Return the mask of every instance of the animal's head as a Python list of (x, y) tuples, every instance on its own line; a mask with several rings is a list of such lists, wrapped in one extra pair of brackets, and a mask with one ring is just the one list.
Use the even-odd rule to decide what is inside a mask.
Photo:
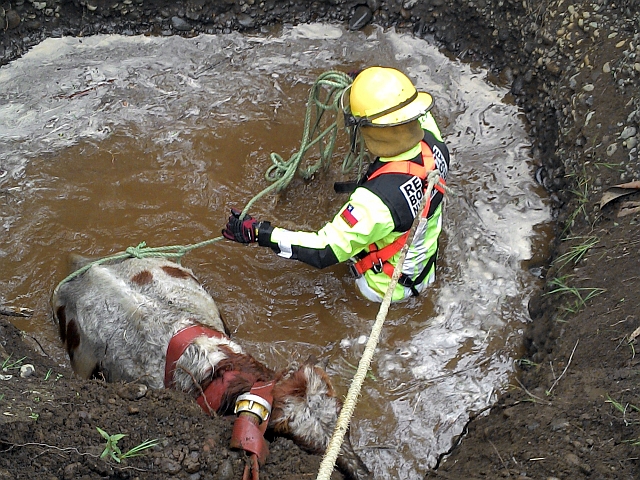
[[(277, 381), (273, 391), (273, 404), (270, 425), (277, 434), (290, 437), (298, 444), (312, 453), (321, 454), (325, 452), (334, 430), (342, 404), (336, 396), (328, 375), (318, 366), (306, 364), (298, 369), (285, 374)], [(352, 480), (362, 480), (371, 478), (369, 471), (354, 450), (347, 435), (343, 443), (337, 462), (338, 467)]]

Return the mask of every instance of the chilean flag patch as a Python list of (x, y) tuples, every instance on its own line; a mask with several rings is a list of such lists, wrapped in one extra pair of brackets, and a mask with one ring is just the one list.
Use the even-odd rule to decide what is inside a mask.
[(354, 207), (349, 203), (345, 208), (340, 215), (343, 220), (352, 228), (357, 224), (358, 220)]

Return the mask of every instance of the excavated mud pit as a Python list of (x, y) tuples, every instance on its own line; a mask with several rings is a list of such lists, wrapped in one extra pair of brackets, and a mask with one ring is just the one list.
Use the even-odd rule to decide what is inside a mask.
[[(0, 384), (0, 441), (3, 451), (0, 472), (8, 479), (34, 472), (53, 478), (168, 478), (241, 478), (242, 455), (227, 448), (232, 419), (208, 419), (191, 399), (171, 391), (149, 392), (139, 399), (125, 386), (75, 380), (49, 319), (48, 296), (65, 274), (68, 251), (103, 257), (145, 240), (149, 245), (188, 244), (218, 236), (230, 206), (241, 207), (267, 184), (263, 176), (272, 151), (287, 157), (298, 148), (309, 87), (320, 73), (332, 69), (351, 70), (372, 64), (396, 65), (437, 98), (436, 115), (454, 156), (450, 184), (458, 196), (448, 199), (442, 254), (436, 284), (424, 297), (393, 308), (352, 425), (352, 442), (376, 478), (422, 478), (434, 465), (441, 467), (430, 475), (491, 475), (493, 471), (536, 478), (531, 469), (561, 478), (575, 471), (621, 478), (636, 467), (632, 451), (614, 467), (609, 464), (607, 442), (632, 450), (633, 386), (614, 391), (601, 384), (613, 367), (622, 383), (633, 381), (634, 355), (622, 355), (575, 384), (557, 379), (567, 365), (580, 366), (580, 351), (603, 356), (613, 350), (587, 330), (569, 345), (561, 361), (546, 360), (557, 340), (562, 346), (567, 305), (537, 295), (548, 275), (546, 252), (551, 241), (549, 201), (533, 180), (539, 158), (532, 158), (524, 118), (503, 82), (480, 68), (449, 59), (423, 39), (373, 26), (354, 33), (338, 25), (313, 24), (264, 30), (259, 34), (221, 33), (184, 38), (98, 36), (47, 40), (0, 70), (3, 147), (0, 156), (4, 238), (1, 250), (2, 304), (34, 309), (30, 319), (12, 318), (3, 328), (2, 355), (5, 379)], [(220, 243), (189, 253), (182, 263), (193, 269), (215, 298), (238, 339), (252, 354), (278, 369), (313, 354), (325, 362), (339, 393), (345, 394), (378, 306), (359, 298), (344, 267), (316, 271), (252, 247)], [(291, 228), (317, 229), (335, 213), (345, 199), (332, 193), (333, 181), (346, 179), (338, 162), (308, 183), (297, 179), (279, 199), (262, 200), (251, 214)], [(624, 289), (638, 287), (628, 269), (637, 264), (637, 223), (630, 223), (630, 235), (609, 229), (596, 248), (586, 254), (580, 276), (599, 266), (589, 255), (597, 251), (599, 261), (629, 260), (601, 278), (622, 280)], [(314, 478), (321, 458), (303, 453), (288, 440), (272, 439), (271, 452), (260, 478)], [(625, 292), (621, 298), (603, 301), (587, 315), (611, 326), (615, 353), (628, 342), (637, 318), (621, 310), (637, 297)], [(145, 455), (118, 463), (99, 460), (105, 444), (95, 427), (128, 435), (119, 441), (123, 451), (151, 437), (161, 442)], [(484, 410), (506, 393), (497, 404), (505, 412), (471, 422), (472, 433), (455, 452), (456, 462), (437, 462), (464, 430), (472, 413)], [(562, 414), (572, 407), (559, 392), (602, 408), (602, 413)], [(28, 362), (37, 366), (34, 376), (21, 378), (17, 367)], [(338, 161), (345, 152), (346, 138), (338, 141)], [(500, 434), (506, 419), (518, 425)], [(567, 431), (580, 423), (583, 437)], [(541, 368), (541, 359), (551, 367), (547, 378)], [(489, 422), (480, 432), (474, 430), (477, 422)], [(600, 184), (610, 180), (599, 171)], [(597, 428), (608, 420), (609, 431)]]

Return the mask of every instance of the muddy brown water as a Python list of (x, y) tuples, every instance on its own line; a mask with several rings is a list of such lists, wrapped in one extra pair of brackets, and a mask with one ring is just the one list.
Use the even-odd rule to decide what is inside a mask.
[[(373, 64), (397, 66), (437, 99), (435, 112), (453, 155), (449, 185), (456, 194), (447, 200), (438, 280), (424, 296), (392, 307), (351, 427), (354, 444), (378, 479), (415, 479), (459, 434), (471, 411), (487, 406), (509, 383), (524, 323), (528, 321), (526, 303), (538, 280), (528, 261), (540, 254), (548, 238), (548, 210), (542, 191), (533, 183), (529, 144), (520, 112), (508, 102), (505, 90), (486, 81), (486, 72), (450, 60), (425, 41), (376, 28), (353, 33), (330, 25), (303, 25), (254, 36), (230, 35), (167, 38), (106, 36), (46, 40), (22, 58), (0, 69), (0, 303), (35, 309), (33, 318), (13, 320), (18, 327), (33, 334), (53, 358), (66, 362), (49, 315), (48, 299), (53, 289), (65, 276), (70, 251), (100, 258), (145, 241), (149, 246), (187, 245), (219, 236), (231, 206), (241, 208), (268, 184), (264, 178), (271, 151), (288, 158), (298, 148), (309, 87), (320, 73), (333, 69), (347, 71)], [(358, 296), (345, 265), (320, 271), (279, 257), (260, 247), (218, 242), (187, 254), (181, 262), (192, 269), (214, 296), (234, 334), (249, 351), (276, 368), (313, 354), (324, 361), (339, 391), (345, 394), (379, 307)], [(342, 135), (333, 167), (308, 182), (296, 178), (284, 193), (259, 200), (250, 213), (275, 224), (295, 229), (318, 229), (336, 213), (346, 198), (333, 193), (332, 182), (345, 179), (338, 164), (347, 144)]]

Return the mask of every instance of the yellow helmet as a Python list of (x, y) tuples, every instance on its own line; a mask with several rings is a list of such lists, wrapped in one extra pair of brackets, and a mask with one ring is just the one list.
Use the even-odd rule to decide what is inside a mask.
[(347, 117), (347, 124), (361, 126), (377, 126), (382, 127), (400, 125), (414, 120), (428, 112), (433, 107), (433, 99), (431, 95), (425, 92), (418, 92), (409, 78), (397, 69), (386, 67), (370, 67), (365, 69), (357, 75), (349, 90), (348, 106), (344, 105), (346, 93), (343, 97), (343, 108)]

